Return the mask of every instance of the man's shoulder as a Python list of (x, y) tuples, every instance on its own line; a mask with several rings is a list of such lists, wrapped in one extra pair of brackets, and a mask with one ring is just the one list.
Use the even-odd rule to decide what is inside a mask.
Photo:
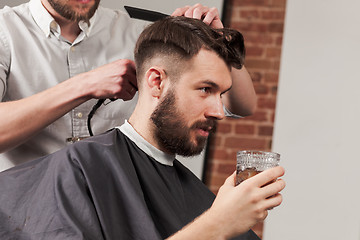
[(122, 134), (117, 128), (113, 128), (101, 134), (87, 138), (84, 139), (71, 145), (70, 145), (69, 149), (74, 148), (79, 148), (88, 146), (92, 147), (96, 146), (100, 146), (104, 147), (109, 146), (118, 145), (121, 138)]
[[(111, 155), (129, 151), (129, 147), (133, 146), (132, 144), (128, 145), (132, 141), (125, 136), (118, 128), (113, 128), (101, 134), (92, 137), (86, 138), (71, 145), (61, 150), (66, 152), (67, 155), (79, 156), (83, 158), (85, 157), (91, 158), (91, 156), (100, 155), (104, 154), (106, 152)], [(59, 154), (64, 154), (63, 152)]]
[(49, 162), (50, 165), (66, 165), (70, 164), (82, 168), (86, 166), (86, 168), (100, 168), (112, 161), (121, 158), (122, 154), (127, 151), (124, 141), (122, 133), (116, 129), (112, 129), (102, 134), (87, 138), (69, 145), (49, 155), (43, 157), (41, 161)]

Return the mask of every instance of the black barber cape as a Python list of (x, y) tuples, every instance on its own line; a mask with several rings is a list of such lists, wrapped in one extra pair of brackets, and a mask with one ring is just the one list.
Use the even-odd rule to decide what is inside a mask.
[[(0, 173), (0, 239), (52, 239), (86, 239), (135, 240), (142, 239), (146, 240), (165, 239), (179, 230), (211, 206), (214, 196), (201, 181), (179, 162), (175, 160), (173, 166), (164, 165), (154, 160), (146, 154), (132, 141), (118, 129), (113, 129), (107, 133), (81, 141), (52, 154), (18, 166)], [(260, 239), (250, 231), (236, 239)]]

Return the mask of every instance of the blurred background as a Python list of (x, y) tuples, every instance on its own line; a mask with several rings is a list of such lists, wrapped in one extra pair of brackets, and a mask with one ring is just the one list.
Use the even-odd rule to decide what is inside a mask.
[[(237, 150), (252, 149), (280, 152), (281, 156), (281, 165), (285, 167), (287, 186), (283, 193), (284, 201), (282, 206), (271, 211), (265, 222), (254, 227), (255, 232), (265, 240), (316, 240), (320, 239), (335, 240), (360, 240), (360, 190), (357, 185), (360, 181), (360, 155), (358, 150), (360, 131), (360, 74), (358, 70), (360, 66), (360, 13), (360, 0), (253, 0), (197, 1), (167, 1), (163, 0), (147, 1), (134, 0), (130, 1), (102, 0), (102, 5), (113, 8), (120, 8), (124, 5), (141, 7), (170, 14), (175, 8), (200, 2), (208, 6), (216, 6), (222, 15), (226, 26), (235, 28), (243, 33), (247, 49), (246, 66), (252, 77), (258, 97), (258, 106), (255, 115), (237, 120), (227, 119), (219, 123), (218, 130), (210, 139), (206, 154), (202, 155), (198, 161), (184, 161), (194, 172), (200, 178), (216, 193), (225, 180), (235, 169)], [(0, 9), (5, 5), (15, 6), (25, 0), (0, 0)]]

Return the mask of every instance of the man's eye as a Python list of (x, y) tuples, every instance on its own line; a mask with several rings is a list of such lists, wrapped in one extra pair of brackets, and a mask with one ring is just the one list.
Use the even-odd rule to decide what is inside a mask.
[(211, 89), (208, 87), (207, 87), (200, 88), (200, 92), (201, 91), (204, 93), (209, 93)]

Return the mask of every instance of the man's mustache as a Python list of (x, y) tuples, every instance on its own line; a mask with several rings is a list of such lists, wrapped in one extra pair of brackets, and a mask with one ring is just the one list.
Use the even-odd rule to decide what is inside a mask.
[(191, 128), (192, 129), (198, 128), (202, 129), (211, 133), (215, 132), (216, 130), (217, 121), (216, 120), (208, 119), (204, 121), (198, 121), (193, 124)]

